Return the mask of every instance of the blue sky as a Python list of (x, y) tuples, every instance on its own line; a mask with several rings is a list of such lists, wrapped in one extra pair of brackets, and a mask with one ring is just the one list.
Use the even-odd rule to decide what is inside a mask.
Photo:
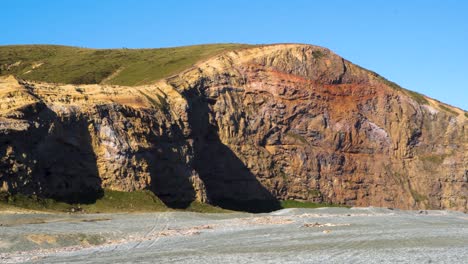
[(58, 44), (97, 48), (153, 48), (208, 43), (225, 43), (229, 42), (254, 44), (295, 42), (313, 44), (327, 47), (351, 61), (376, 72), (408, 89), (414, 90), (468, 111), (468, 1), (459, 0), (393, 1), (376, 0), (372, 1), (333, 0), (329, 1), (295, 0), (281, 1), (269, 0), (211, 1), (195, 0), (191, 1), (86, 0), (2, 0), (1, 15), (3, 26), (0, 30), (0, 45), (15, 44)]

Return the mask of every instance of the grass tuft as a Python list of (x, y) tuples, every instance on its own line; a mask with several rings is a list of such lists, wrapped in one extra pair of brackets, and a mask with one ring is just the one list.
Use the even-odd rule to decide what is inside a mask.
[(186, 210), (194, 212), (205, 213), (222, 213), (233, 212), (233, 211), (221, 208), (217, 206), (215, 206), (208, 204), (195, 201), (191, 203), (189, 207), (184, 210)]
[[(446, 105), (439, 104), (439, 107), (443, 110), (451, 114), (458, 116), (460, 114), (455, 111), (445, 106)], [(465, 115), (466, 117), (466, 112)]]
[(420, 104), (429, 104), (428, 100), (426, 99), (424, 95), (421, 94), (410, 90), (404, 89), (404, 92), (407, 94), (417, 102)]
[(102, 198), (98, 199), (95, 203), (91, 204), (81, 205), (74, 205), (75, 207), (78, 206), (84, 211), (88, 213), (118, 212), (127, 212), (150, 211), (167, 211), (168, 209), (165, 205), (155, 194), (150, 191), (145, 190), (143, 191), (126, 192), (109, 190), (105, 190)]
[(414, 190), (411, 190), (411, 194), (416, 202), (420, 202), (428, 200), (427, 196), (420, 194)]
[(320, 59), (325, 56), (323, 52), (319, 50), (314, 50), (313, 52), (312, 50), (312, 55), (316, 60)]
[(301, 135), (294, 133), (290, 131), (286, 133), (286, 136), (294, 139), (299, 141), (300, 142), (304, 144), (308, 144), (308, 142), (306, 138)]

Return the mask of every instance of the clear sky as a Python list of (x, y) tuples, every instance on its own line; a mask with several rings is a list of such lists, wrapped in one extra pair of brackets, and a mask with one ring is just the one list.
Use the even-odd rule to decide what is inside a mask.
[(208, 43), (246, 43), (255, 44), (292, 42), (313, 44), (327, 47), (347, 59), (376, 72), (408, 89), (416, 91), (450, 104), (468, 110), (468, 1), (460, 0), (394, 0), (390, 1), (328, 0), (315, 1), (311, 0), (241, 0), (237, 1), (181, 0), (147, 0), (1, 0), (1, 10), (0, 45), (13, 44), (58, 44), (97, 48), (153, 48)]

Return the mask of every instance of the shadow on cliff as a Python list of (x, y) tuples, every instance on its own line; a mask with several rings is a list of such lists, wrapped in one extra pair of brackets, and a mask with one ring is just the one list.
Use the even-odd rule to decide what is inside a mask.
[(103, 196), (103, 192), (97, 166), (97, 160), (93, 150), (90, 133), (88, 130), (88, 121), (72, 116), (65, 119), (60, 120), (57, 118), (52, 119), (51, 129), (49, 129), (49, 133), (45, 138), (38, 146), (38, 167), (36, 170), (37, 177), (47, 195), (56, 200), (71, 203), (91, 204)]
[(189, 122), (192, 132), (194, 155), (193, 166), (205, 184), (207, 195), (211, 204), (227, 209), (251, 212), (269, 212), (275, 210), (281, 209), (280, 203), (271, 194), (257, 179), (231, 149), (222, 143), (219, 137), (216, 125), (210, 123), (210, 111), (208, 99), (204, 96), (200, 90), (193, 88), (184, 92), (183, 95), (189, 103), (190, 107), (188, 114)]
[(93, 203), (103, 196), (103, 192), (94, 154), (88, 129), (88, 124), (85, 120), (73, 116), (66, 118), (60, 118), (52, 111), (44, 105), (38, 105), (38, 114), (28, 114), (24, 117), (32, 124), (37, 123), (38, 127), (31, 127), (27, 130), (11, 134), (2, 143), (11, 146), (15, 154), (15, 160), (29, 168), (30, 172), (26, 181), (18, 175), (11, 175), (9, 184), (18, 186), (17, 192), (29, 195), (33, 194), (43, 198), (50, 198), (61, 202), (86, 204)]
[(186, 164), (188, 146), (180, 130), (177, 126), (166, 127), (162, 126), (161, 130), (163, 134), (149, 140), (152, 142), (157, 142), (156, 149), (149, 149), (141, 151), (140, 158), (148, 162), (151, 178), (150, 189), (167, 207), (178, 209), (186, 209), (195, 199), (196, 195), (190, 178), (192, 175), (192, 169)]
[(133, 147), (132, 151), (122, 150), (128, 161), (124, 164), (125, 168), (116, 176), (127, 177), (126, 172), (132, 173), (135, 180), (141, 180), (141, 177), (146, 177), (149, 172), (150, 180), (148, 189), (152, 192), (168, 207), (176, 209), (185, 209), (194, 201), (196, 196), (190, 178), (192, 175), (192, 170), (187, 163), (187, 152), (189, 148), (183, 133), (177, 125), (172, 125), (168, 126), (168, 122), (160, 115), (170, 115), (164, 106), (155, 112), (135, 109), (130, 107), (107, 105), (97, 106), (99, 119), (113, 119), (112, 115), (117, 113), (121, 116), (121, 120), (117, 119), (114, 121), (128, 120), (128, 123), (124, 122), (123, 126), (117, 128), (121, 134), (128, 133), (127, 128), (133, 126), (131, 120), (140, 119), (145, 126), (148, 126), (148, 131), (143, 132), (134, 130), (134, 134), (129, 136), (137, 141), (143, 138), (150, 143), (148, 147), (142, 147), (143, 144), (139, 145), (137, 149)]

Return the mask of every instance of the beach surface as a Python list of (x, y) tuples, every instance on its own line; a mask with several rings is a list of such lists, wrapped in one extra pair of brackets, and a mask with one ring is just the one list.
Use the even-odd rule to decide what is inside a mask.
[(468, 257), (468, 215), (460, 212), (444, 211), (405, 211), (393, 209), (371, 208), (349, 208), (285, 209), (265, 214), (232, 213), (210, 214), (187, 212), (140, 213), (124, 214), (58, 214), (23, 211), (7, 211), (0, 213), (0, 263), (467, 263)]

